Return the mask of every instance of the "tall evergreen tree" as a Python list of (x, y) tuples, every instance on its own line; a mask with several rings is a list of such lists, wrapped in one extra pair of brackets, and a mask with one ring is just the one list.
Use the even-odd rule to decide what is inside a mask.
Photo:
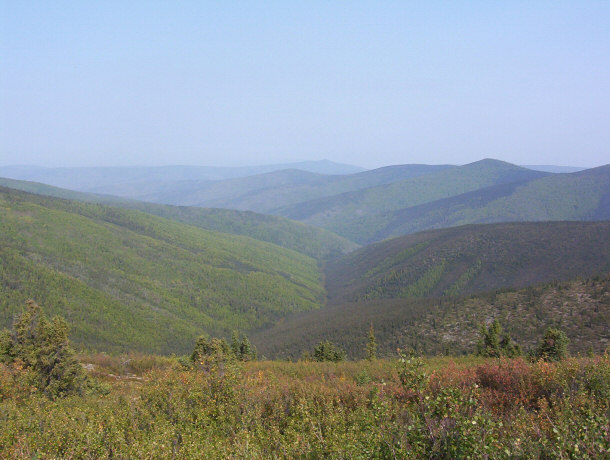
[(239, 359), (243, 361), (248, 361), (256, 359), (256, 350), (247, 337), (244, 334), (240, 347)]
[(377, 345), (374, 333), (373, 324), (371, 323), (368, 337), (368, 341), (366, 347), (366, 359), (371, 361), (376, 359), (377, 355)]
[(231, 349), (235, 357), (239, 359), (240, 351), (240, 342), (238, 332), (235, 330), (233, 330), (231, 338)]

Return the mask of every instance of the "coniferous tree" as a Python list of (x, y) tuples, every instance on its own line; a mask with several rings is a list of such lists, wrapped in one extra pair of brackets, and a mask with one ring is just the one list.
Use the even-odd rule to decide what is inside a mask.
[(12, 334), (0, 333), (0, 360), (9, 363), (18, 361), (25, 370), (32, 385), (47, 395), (52, 398), (75, 394), (81, 394), (85, 391), (88, 380), (83, 368), (76, 359), (68, 338), (68, 326), (64, 318), (56, 317), (49, 321), (40, 307), (34, 301), (29, 300), (25, 311), (15, 321)]
[(566, 334), (561, 330), (552, 328), (548, 328), (534, 353), (535, 357), (543, 359), (547, 361), (558, 361), (567, 357), (567, 347), (569, 340)]
[(345, 352), (339, 348), (335, 346), (332, 342), (328, 341), (319, 342), (314, 348), (313, 360), (320, 362), (328, 361), (337, 362), (345, 360)]
[(245, 334), (240, 345), (239, 355), (239, 359), (243, 361), (248, 361), (256, 359), (256, 350), (254, 346), (250, 342)]
[(487, 328), (483, 325), (480, 330), (481, 336), (477, 346), (477, 355), (487, 357), (500, 357), (500, 336), (502, 329), (500, 323), (496, 320), (494, 320), (491, 325)]
[(235, 329), (232, 333), (231, 340), (231, 349), (236, 358), (239, 358), (240, 352), (240, 344), (238, 332)]
[(376, 359), (377, 355), (377, 345), (374, 334), (373, 324), (371, 323), (368, 337), (368, 341), (366, 347), (366, 359), (371, 361)]
[(477, 355), (487, 357), (503, 357), (513, 358), (522, 354), (520, 346), (514, 342), (509, 333), (500, 338), (502, 332), (502, 328), (498, 320), (494, 320), (488, 329), (481, 325), (481, 336), (477, 346)]

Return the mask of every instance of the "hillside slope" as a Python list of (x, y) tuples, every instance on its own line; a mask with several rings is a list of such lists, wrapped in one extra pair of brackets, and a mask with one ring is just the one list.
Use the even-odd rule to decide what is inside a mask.
[(373, 241), (435, 228), (443, 228), (468, 224), (519, 221), (592, 220), (610, 220), (610, 165), (604, 166), (570, 174), (559, 174), (532, 180), (494, 186), (457, 196), (383, 214), (377, 216), (379, 222), (384, 222), (385, 226), (371, 237)]
[(447, 168), (436, 172), (383, 185), (340, 194), (327, 198), (308, 201), (289, 207), (279, 209), (275, 213), (285, 217), (301, 221), (328, 229), (351, 240), (362, 244), (371, 240), (373, 236), (384, 228), (387, 223), (382, 217), (389, 212), (458, 195), (491, 186), (533, 179), (549, 175), (543, 172), (534, 171), (496, 160), (487, 159), (463, 166)]
[(0, 187), (0, 327), (8, 326), (14, 314), (22, 309), (26, 299), (33, 298), (52, 314), (62, 314), (73, 327), (72, 336), (78, 344), (108, 351), (129, 350), (170, 353), (182, 353), (190, 349), (196, 336), (204, 332), (227, 335), (234, 328), (247, 330), (268, 325), (289, 313), (318, 308), (324, 302), (324, 291), (316, 261), (299, 253), (249, 238), (213, 232), (136, 211), (39, 196)]
[(355, 250), (358, 245), (327, 230), (279, 217), (243, 211), (165, 205), (138, 201), (117, 197), (69, 190), (34, 182), (0, 178), (0, 185), (32, 193), (91, 203), (104, 204), (141, 211), (205, 229), (226, 233), (246, 236), (297, 251), (321, 261)]
[(329, 299), (332, 304), (380, 298), (407, 298), (463, 295), (503, 288), (515, 288), (555, 280), (566, 280), (578, 276), (587, 277), (610, 269), (610, 221), (600, 222), (557, 222), (474, 225), (423, 232), (396, 238), (362, 248), (329, 265), (326, 276)]
[(349, 303), (293, 316), (269, 329), (265, 329), (251, 337), (261, 354), (269, 358), (299, 358), (303, 350), (311, 350), (319, 341), (330, 340), (345, 349), (350, 357), (360, 359), (364, 357), (369, 328), (373, 325), (380, 356), (396, 356), (396, 349), (412, 348), (427, 355), (471, 353), (475, 351), (481, 324), (488, 324), (497, 318), (506, 331), (527, 351), (532, 349), (548, 327), (557, 327), (565, 331), (570, 340), (569, 349), (572, 353), (585, 353), (591, 350), (602, 354), (610, 344), (610, 275), (606, 274), (592, 279), (552, 283), (516, 290), (506, 290), (462, 298), (420, 299), (377, 299), (365, 302)]

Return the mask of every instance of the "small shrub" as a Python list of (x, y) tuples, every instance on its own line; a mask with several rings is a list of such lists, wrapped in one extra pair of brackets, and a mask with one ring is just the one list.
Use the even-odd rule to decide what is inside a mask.
[(49, 321), (44, 314), (41, 308), (33, 300), (29, 300), (25, 311), (15, 321), (12, 334), (3, 333), (0, 339), (0, 343), (2, 360), (25, 370), (24, 375), (31, 385), (51, 398), (83, 393), (87, 386), (88, 380), (84, 370), (77, 360), (68, 340), (68, 326), (63, 318), (56, 317)]

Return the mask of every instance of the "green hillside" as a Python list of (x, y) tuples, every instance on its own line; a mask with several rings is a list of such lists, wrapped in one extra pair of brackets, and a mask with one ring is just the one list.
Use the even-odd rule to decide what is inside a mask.
[(362, 248), (329, 265), (327, 272), (327, 290), (331, 304), (379, 298), (408, 298), (462, 295), (502, 288), (519, 287), (555, 280), (566, 280), (578, 276), (587, 277), (610, 269), (610, 222), (559, 222), (474, 225), (430, 231), (399, 237)]
[(371, 240), (373, 236), (387, 226), (389, 212), (457, 195), (495, 185), (521, 181), (547, 176), (544, 172), (534, 171), (496, 160), (482, 160), (465, 166), (448, 168), (435, 172), (384, 185), (367, 188), (322, 199), (313, 200), (277, 210), (277, 214), (328, 229), (353, 241), (363, 243)]
[(0, 178), (0, 185), (33, 193), (85, 202), (103, 204), (138, 210), (205, 229), (250, 237), (291, 249), (319, 260), (325, 260), (354, 250), (358, 245), (327, 230), (279, 217), (244, 211), (176, 206), (148, 203), (111, 196), (94, 194), (63, 189), (40, 183)]
[(226, 335), (235, 327), (245, 331), (271, 324), (289, 313), (319, 308), (324, 300), (324, 291), (316, 261), (299, 253), (249, 238), (213, 232), (136, 211), (39, 196), (0, 187), (0, 327), (8, 326), (14, 314), (21, 310), (26, 299), (33, 298), (50, 313), (63, 315), (72, 326), (72, 337), (78, 344), (107, 351), (136, 350), (167, 353), (188, 351), (197, 335), (203, 332)]
[(297, 315), (251, 337), (261, 353), (270, 358), (298, 358), (303, 350), (311, 350), (319, 341), (330, 340), (347, 350), (349, 357), (363, 358), (369, 329), (372, 323), (381, 356), (395, 356), (397, 348), (411, 347), (427, 355), (473, 353), (479, 336), (479, 325), (498, 319), (503, 327), (526, 351), (531, 350), (548, 327), (557, 327), (565, 331), (570, 340), (569, 348), (572, 353), (585, 353), (591, 350), (601, 354), (610, 343), (610, 274), (591, 279), (547, 284), (516, 290), (505, 290), (464, 298), (418, 299), (377, 299), (365, 302), (349, 303)]
[(385, 226), (371, 237), (374, 241), (434, 228), (441, 228), (476, 223), (486, 223), (516, 221), (586, 220), (610, 220), (610, 165), (569, 174), (558, 174), (528, 181), (494, 186), (458, 196), (432, 202), (376, 216)]

